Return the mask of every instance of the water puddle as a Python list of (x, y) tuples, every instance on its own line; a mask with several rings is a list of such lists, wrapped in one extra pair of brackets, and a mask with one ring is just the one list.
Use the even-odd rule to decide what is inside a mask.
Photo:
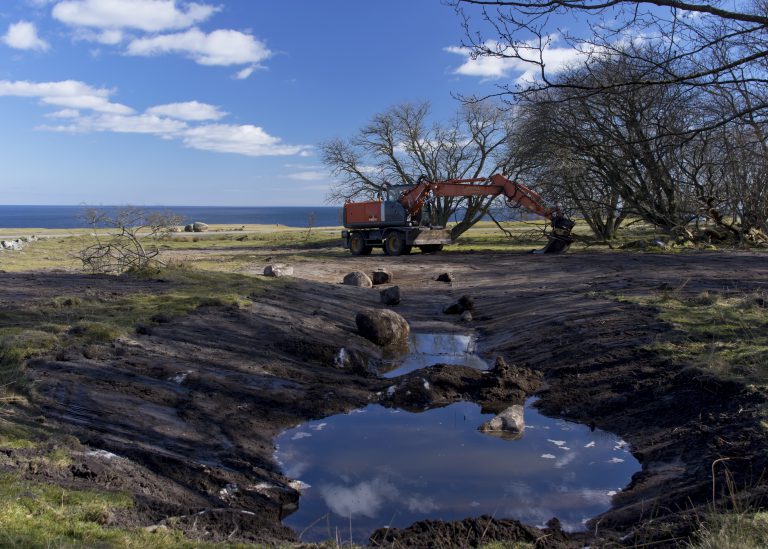
[(416, 414), (374, 405), (349, 413), (314, 421), (286, 431), (277, 438), (276, 457), (288, 477), (301, 481), (302, 491), (298, 510), (283, 521), (308, 541), (338, 538), (364, 544), (376, 527), (404, 527), (423, 519), (453, 520), (488, 515), (500, 518), (514, 518), (540, 526), (553, 517), (559, 518), (566, 530), (581, 530), (587, 519), (610, 508), (611, 499), (640, 467), (623, 441), (606, 432), (590, 431), (589, 427), (545, 417), (527, 404), (525, 412), (526, 429), (521, 440), (506, 440), (478, 432), (477, 427), (493, 416), (481, 413), (478, 404), (464, 402)]
[(409, 338), (409, 353), (403, 357), (384, 361), (377, 369), (382, 377), (391, 378), (406, 374), (416, 370), (437, 364), (463, 365), (482, 370), (490, 369), (490, 365), (475, 354), (476, 350), (476, 340), (474, 335), (419, 333), (412, 333)]

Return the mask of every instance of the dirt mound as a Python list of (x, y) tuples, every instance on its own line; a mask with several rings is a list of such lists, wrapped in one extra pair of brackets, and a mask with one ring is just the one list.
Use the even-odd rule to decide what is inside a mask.
[(371, 546), (379, 547), (460, 548), (482, 546), (492, 540), (533, 544), (537, 547), (548, 548), (584, 548), (584, 536), (572, 536), (563, 532), (557, 519), (552, 519), (544, 530), (523, 524), (515, 520), (500, 520), (487, 516), (477, 518), (451, 522), (437, 521), (418, 521), (406, 529), (383, 528), (373, 533), (370, 539)]

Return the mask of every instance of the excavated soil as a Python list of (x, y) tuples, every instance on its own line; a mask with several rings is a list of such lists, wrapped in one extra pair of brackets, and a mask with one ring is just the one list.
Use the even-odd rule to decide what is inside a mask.
[[(137, 506), (109, 517), (108, 524), (134, 526), (171, 525), (197, 540), (278, 543), (296, 538), (279, 520), (296, 508), (300, 494), (273, 461), (273, 438), (283, 429), (372, 403), (418, 409), (469, 399), (494, 412), (536, 393), (541, 411), (612, 432), (626, 440), (642, 466), (606, 513), (591, 520), (585, 533), (567, 534), (552, 520), (544, 530), (503, 517), (479, 517), (451, 523), (424, 521), (405, 529), (373, 532), (372, 544), (384, 546), (476, 546), (494, 539), (530, 541), (546, 547), (614, 546), (643, 544), (672, 545), (690, 534), (704, 505), (723, 492), (725, 468), (742, 496), (761, 506), (768, 450), (759, 417), (766, 395), (756, 389), (715, 378), (687, 364), (671, 362), (652, 350), (651, 344), (668, 336), (674, 328), (658, 320), (656, 311), (613, 299), (616, 294), (635, 297), (668, 290), (687, 295), (768, 289), (768, 255), (744, 252), (678, 254), (572, 253), (556, 256), (474, 253), (328, 259), (298, 263), (291, 281), (275, 281), (246, 308), (204, 307), (94, 350), (69, 349), (27, 365), (32, 384), (31, 407), (12, 411), (14, 416), (77, 438), (71, 467), (24, 470), (25, 477), (75, 487), (96, 487), (133, 493)], [(403, 376), (396, 391), (386, 392), (393, 380), (378, 379), (366, 366), (382, 356), (381, 350), (355, 333), (355, 314), (364, 307), (380, 307), (378, 290), (339, 285), (344, 275), (353, 270), (371, 271), (388, 267), (402, 291), (402, 303), (393, 308), (408, 319), (414, 331), (477, 333), (479, 351), (497, 366), (488, 376), (466, 367), (444, 366)], [(0, 274), (0, 312), (20, 309), (40, 297), (168, 291), (169, 283), (62, 273)], [(474, 298), (473, 321), (464, 322), (441, 311), (465, 294)], [(23, 463), (27, 450), (8, 450), (2, 463)], [(452, 283), (437, 282), (437, 275), (451, 271)], [(349, 360), (338, 361), (340, 349), (346, 349)], [(426, 377), (430, 390), (420, 390)]]

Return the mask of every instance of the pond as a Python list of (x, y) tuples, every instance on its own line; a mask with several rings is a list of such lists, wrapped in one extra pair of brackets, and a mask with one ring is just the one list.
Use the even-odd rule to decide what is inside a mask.
[(491, 366), (476, 354), (476, 339), (474, 335), (456, 334), (410, 333), (408, 354), (385, 361), (377, 368), (379, 375), (386, 378), (392, 378), (436, 364), (462, 365), (481, 370), (488, 370)]
[(610, 508), (612, 498), (640, 468), (625, 442), (607, 432), (592, 431), (585, 426), (543, 416), (531, 406), (532, 398), (525, 407), (525, 432), (519, 440), (502, 439), (479, 432), (477, 428), (494, 415), (482, 413), (475, 403), (462, 402), (416, 414), (375, 405), (344, 414), (310, 422), (284, 432), (277, 439), (276, 457), (287, 477), (301, 481), (303, 487), (298, 510), (283, 520), (296, 531), (304, 542), (336, 538), (364, 543), (377, 527), (401, 527), (423, 519), (451, 520), (490, 515), (499, 518), (513, 518), (538, 526), (556, 516), (567, 530), (581, 530), (588, 519)]

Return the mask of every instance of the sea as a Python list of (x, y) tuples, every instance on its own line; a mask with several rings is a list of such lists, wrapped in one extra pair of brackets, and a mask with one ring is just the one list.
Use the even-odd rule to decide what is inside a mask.
[[(301, 228), (338, 226), (342, 224), (340, 207), (221, 207), (195, 206), (143, 206), (139, 208), (147, 213), (162, 212), (169, 212), (182, 217), (184, 223), (202, 222), (210, 224), (239, 225), (251, 224), (278, 225)], [(92, 206), (83, 206), (7, 205), (0, 205), (0, 228), (41, 228), (50, 229), (83, 228), (88, 227), (82, 216), (83, 212)], [(118, 210), (119, 206), (97, 206), (98, 209), (110, 212)]]

